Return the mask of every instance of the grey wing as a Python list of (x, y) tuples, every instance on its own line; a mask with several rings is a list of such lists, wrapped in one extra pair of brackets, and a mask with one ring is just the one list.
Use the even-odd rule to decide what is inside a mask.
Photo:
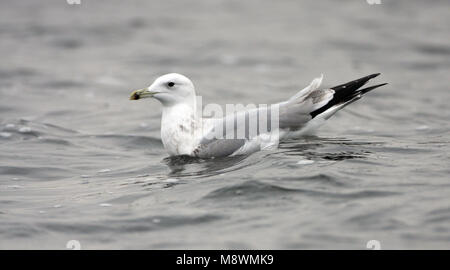
[(262, 127), (269, 122), (268, 127), (269, 131), (272, 127), (270, 121), (266, 121), (264, 120), (271, 117), (271, 112), (270, 108), (265, 107), (260, 107), (232, 113), (222, 118), (206, 119), (205, 120), (208, 124), (202, 135), (199, 145), (194, 151), (195, 155), (202, 158), (211, 157), (228, 156), (234, 153), (245, 144), (245, 142), (253, 138), (262, 132)]
[(295, 131), (303, 128), (313, 117), (309, 114), (316, 109), (317, 105), (328, 98), (329, 90), (317, 90), (310, 93), (305, 97), (293, 99), (266, 107), (261, 107), (233, 113), (222, 118), (210, 119), (211, 127), (203, 134), (198, 147), (194, 152), (196, 156), (204, 158), (209, 157), (229, 156), (243, 146), (245, 142), (261, 134), (269, 133), (274, 130), (279, 129)]
[(250, 133), (253, 130), (248, 119), (257, 111), (253, 110), (249, 110), (236, 113), (230, 114), (222, 118), (205, 119), (204, 125), (207, 127), (204, 130), (198, 147), (194, 151), (194, 155), (202, 158), (230, 156), (240, 148), (252, 137)]
[(303, 96), (291, 99), (283, 103), (280, 107), (280, 113), (279, 122), (280, 128), (284, 129), (288, 129), (292, 131), (298, 130), (304, 127), (313, 118), (312, 112), (325, 105), (331, 100), (333, 99), (334, 90), (330, 89), (319, 89), (317, 90), (313, 90)]
[(315, 79), (306, 87), (286, 101), (267, 107), (262, 107), (235, 113), (219, 119), (214, 119), (212, 127), (201, 140), (199, 148), (196, 150), (199, 156), (219, 156), (230, 155), (244, 145), (246, 141), (263, 133), (270, 132), (276, 128), (293, 131), (301, 129), (312, 119), (318, 115), (325, 113), (324, 118), (327, 119), (338, 110), (358, 99), (364, 94), (372, 90), (386, 84), (381, 84), (366, 88), (360, 89), (367, 81), (379, 75), (379, 72), (329, 89), (319, 89), (323, 76)]

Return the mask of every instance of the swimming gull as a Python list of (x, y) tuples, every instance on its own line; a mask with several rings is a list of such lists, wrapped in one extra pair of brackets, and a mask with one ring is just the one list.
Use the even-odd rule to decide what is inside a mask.
[(190, 79), (180, 74), (170, 73), (157, 78), (149, 87), (131, 92), (130, 100), (137, 100), (147, 98), (155, 98), (162, 103), (161, 136), (164, 147), (171, 156), (180, 155), (185, 155), (203, 158), (208, 158), (247, 154), (263, 149), (270, 149), (276, 147), (280, 140), (295, 138), (310, 134), (339, 110), (359, 99), (368, 92), (387, 83), (362, 88), (369, 80), (379, 75), (379, 73), (370, 75), (331, 88), (319, 89), (324, 75), (315, 79), (306, 87), (287, 100), (268, 106), (261, 106), (227, 114), (222, 117), (208, 118), (202, 117), (197, 108), (197, 98), (194, 86)]

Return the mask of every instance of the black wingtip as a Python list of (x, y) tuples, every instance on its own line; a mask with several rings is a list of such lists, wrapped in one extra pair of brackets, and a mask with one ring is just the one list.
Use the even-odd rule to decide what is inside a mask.
[(334, 87), (331, 87), (335, 92), (332, 99), (327, 104), (320, 108), (310, 113), (313, 118), (318, 115), (332, 107), (337, 105), (344, 104), (349, 104), (355, 101), (360, 98), (364, 94), (374, 89), (382, 86), (388, 84), (386, 83), (380, 84), (359, 89), (364, 85), (370, 80), (380, 75), (382, 73), (375, 73)]
[(382, 74), (380, 73), (376, 73), (369, 75), (358, 80), (369, 80), (374, 78)]
[(376, 73), (363, 77), (346, 83), (330, 88), (338, 92), (342, 90), (352, 92), (350, 91), (355, 91), (361, 87), (365, 84), (370, 80), (380, 75), (382, 73)]
[(389, 83), (384, 83), (380, 84), (372, 86), (358, 90), (358, 92), (361, 92), (359, 93), (364, 94), (372, 90), (377, 88), (388, 84)]

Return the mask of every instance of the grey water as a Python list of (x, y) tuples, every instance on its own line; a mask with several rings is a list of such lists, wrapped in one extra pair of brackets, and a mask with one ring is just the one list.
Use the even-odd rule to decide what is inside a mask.
[[(84, 249), (365, 249), (368, 241), (378, 240), (382, 249), (450, 249), (450, 127), (449, 123), (450, 75), (450, 3), (446, 1), (382, 1), (371, 6), (366, 0), (338, 1), (224, 1), (143, 1), (81, 0), (81, 4), (70, 5), (65, 1), (22, 1), (4, 0), (0, 5), (0, 249), (65, 249), (69, 240), (77, 240)], [(373, 83), (389, 82), (336, 114), (315, 136), (283, 142), (278, 149), (257, 152), (252, 155), (204, 160), (167, 156), (160, 139), (160, 104), (153, 100), (129, 101), (128, 96), (132, 90), (148, 86), (158, 75), (176, 71), (191, 77), (204, 103), (268, 104), (284, 100), (308, 84), (314, 78), (324, 74), (324, 87), (330, 87), (376, 72), (383, 73)]]

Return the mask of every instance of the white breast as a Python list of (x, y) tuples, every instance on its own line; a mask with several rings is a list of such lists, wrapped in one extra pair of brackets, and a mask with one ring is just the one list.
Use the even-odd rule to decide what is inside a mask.
[(194, 135), (195, 135), (196, 123), (195, 115), (191, 108), (182, 104), (166, 108), (164, 107), (161, 124), (161, 138), (164, 146), (170, 155), (191, 155), (197, 144)]

